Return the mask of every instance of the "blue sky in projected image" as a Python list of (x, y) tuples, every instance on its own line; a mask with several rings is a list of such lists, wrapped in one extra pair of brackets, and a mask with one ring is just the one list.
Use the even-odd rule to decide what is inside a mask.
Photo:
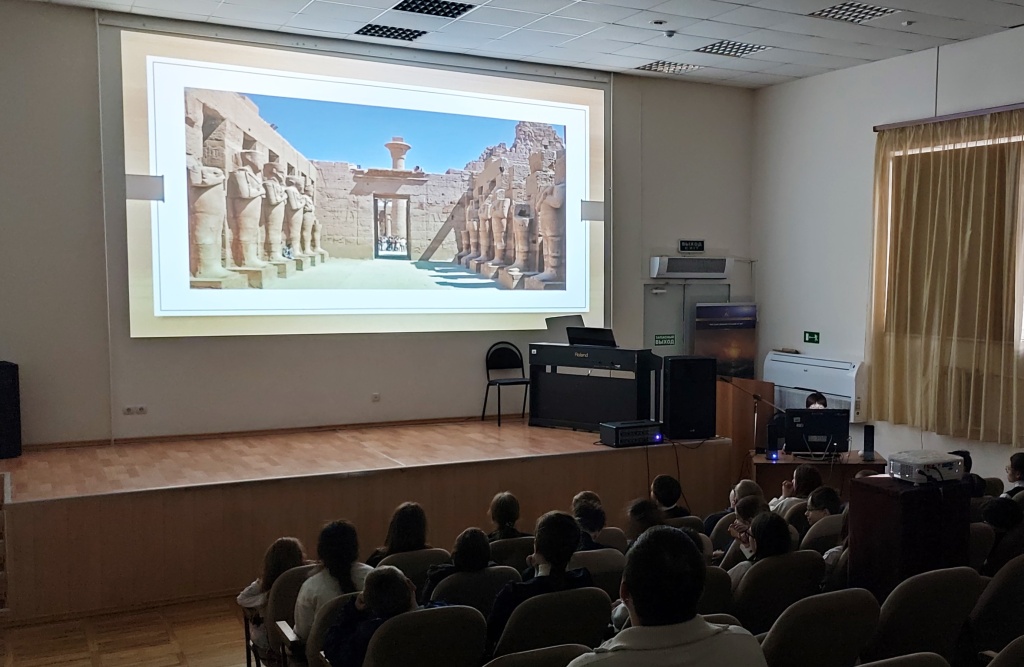
[[(449, 169), (463, 169), (467, 163), (478, 158), (485, 148), (504, 142), (509, 146), (514, 142), (516, 121), (491, 118), (269, 96), (246, 94), (259, 107), (261, 118), (277, 127), (277, 131), (304, 156), (312, 160), (347, 162), (366, 168), (391, 168), (391, 157), (384, 145), (394, 136), (400, 136), (412, 147), (406, 158), (406, 168), (411, 169), (417, 166), (430, 173), (442, 173)], [(554, 126), (560, 136), (565, 139), (565, 126)]]

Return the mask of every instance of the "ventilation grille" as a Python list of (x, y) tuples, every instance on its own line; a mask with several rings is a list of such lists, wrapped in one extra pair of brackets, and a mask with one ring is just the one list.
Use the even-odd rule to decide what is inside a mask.
[(723, 40), (716, 43), (697, 49), (697, 52), (719, 55), (737, 57), (741, 57), (755, 53), (771, 49), (773, 47), (762, 45), (745, 43), (728, 40)]
[(656, 72), (668, 74), (682, 74), (686, 72), (702, 69), (703, 66), (690, 64), (666, 61), (659, 60), (641, 66), (636, 68), (638, 70)]
[(470, 4), (440, 0), (404, 0), (397, 5), (392, 9), (408, 12), (454, 19), (464, 14), (476, 6)]
[(368, 24), (356, 31), (356, 35), (406, 41), (413, 41), (426, 34), (426, 31), (379, 25), (375, 24)]
[(860, 24), (868, 21), (899, 12), (901, 10), (857, 2), (845, 2), (809, 14), (809, 16)]
[(727, 258), (711, 258), (681, 257), (679, 258), (669, 258), (667, 262), (667, 272), (672, 273), (720, 274), (725, 273), (727, 266)]

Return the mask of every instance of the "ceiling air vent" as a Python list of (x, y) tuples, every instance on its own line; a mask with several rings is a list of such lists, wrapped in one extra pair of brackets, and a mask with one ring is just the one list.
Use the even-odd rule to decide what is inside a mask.
[(357, 35), (406, 41), (413, 41), (425, 34), (426, 31), (379, 25), (375, 24), (367, 24), (354, 33)]
[(773, 48), (770, 46), (737, 42), (729, 40), (723, 40), (699, 49), (695, 52), (736, 57), (741, 57)]
[(809, 16), (860, 24), (868, 21), (899, 12), (901, 10), (857, 2), (846, 2), (810, 13)]
[(441, 0), (404, 0), (397, 5), (393, 9), (400, 11), (415, 13), (454, 19), (464, 14), (475, 7), (471, 4)]
[(681, 74), (700, 69), (704, 66), (690, 64), (666, 61), (659, 60), (637, 67), (638, 70), (656, 72), (667, 74)]

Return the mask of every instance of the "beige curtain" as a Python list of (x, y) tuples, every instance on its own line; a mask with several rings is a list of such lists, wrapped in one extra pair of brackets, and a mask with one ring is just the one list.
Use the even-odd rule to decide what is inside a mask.
[(1022, 312), (1024, 260), (1021, 249), (1022, 177), (1021, 168), (1024, 133), (1024, 111), (1015, 111), (881, 131), (877, 139), (875, 167), (873, 290), (868, 335), (869, 382), (868, 407), (870, 419), (910, 425), (940, 434), (1024, 446), (1024, 360), (1022, 356)]

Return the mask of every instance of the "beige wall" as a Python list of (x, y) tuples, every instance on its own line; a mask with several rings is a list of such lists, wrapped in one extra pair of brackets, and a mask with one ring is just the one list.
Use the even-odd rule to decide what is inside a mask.
[[(773, 347), (794, 347), (806, 353), (845, 359), (863, 360), (871, 262), (874, 125), (1024, 101), (1024, 30), (1016, 30), (760, 90), (756, 97), (755, 142), (752, 233), (755, 256), (758, 300), (761, 306), (760, 357)], [(881, 423), (876, 434), (876, 446), (883, 453), (922, 448), (948, 451), (957, 448), (971, 449), (978, 474), (1002, 477), (1010, 447), (957, 440)], [(803, 345), (803, 330), (821, 331), (821, 345)], [(855, 429), (855, 445), (860, 449), (861, 430)]]
[[(167, 339), (130, 339), (128, 330), (123, 191), (113, 186), (101, 200), (100, 165), (116, 175), (123, 169), (119, 100), (104, 97), (104, 145), (101, 153), (97, 73), (97, 33), (92, 12), (35, 3), (5, 2), (0, 5), (0, 62), (26, 65), (0, 68), (4, 124), (0, 126), (0, 145), (10, 147), (0, 180), (0, 200), (16, 202), (0, 228), (0, 247), (39, 246), (37, 253), (10, 254), (0, 265), (0, 356), (22, 363), (26, 441), (32, 443), (211, 432), (472, 415), (480, 409), (484, 380), (481, 361), (488, 345), (503, 336), (524, 347), (537, 333), (471, 333)], [(613, 323), (624, 344), (641, 344), (644, 268), (650, 253), (671, 248), (678, 237), (696, 235), (739, 256), (749, 253), (750, 150), (753, 94), (748, 91), (619, 75), (613, 85), (614, 292)], [(121, 406), (147, 405), (147, 416), (122, 417)], [(61, 230), (37, 243), (39, 226)], [(383, 394), (381, 403), (370, 403), (372, 391)]]

